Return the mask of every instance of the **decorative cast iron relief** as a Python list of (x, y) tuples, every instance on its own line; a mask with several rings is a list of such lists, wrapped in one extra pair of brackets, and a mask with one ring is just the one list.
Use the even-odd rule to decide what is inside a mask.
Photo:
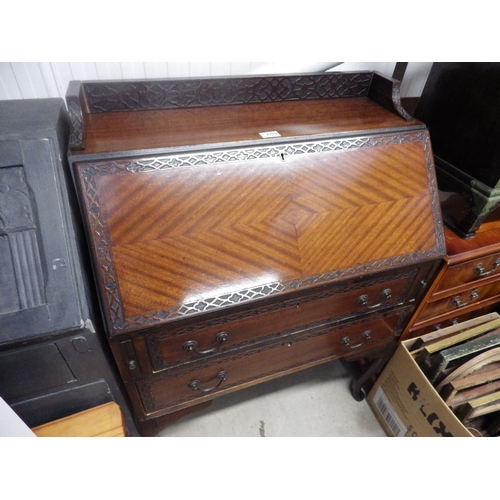
[(0, 262), (1, 266), (0, 281), (0, 314), (13, 312), (39, 306), (45, 304), (44, 280), (40, 255), (37, 239), (34, 215), (34, 207), (24, 175), (23, 167), (19, 166), (0, 168)]

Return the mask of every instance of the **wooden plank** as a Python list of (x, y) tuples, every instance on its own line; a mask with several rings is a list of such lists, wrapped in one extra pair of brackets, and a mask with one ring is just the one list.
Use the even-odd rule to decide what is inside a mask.
[(457, 414), (458, 418), (463, 422), (500, 410), (500, 390), (491, 394), (477, 398), (464, 404), (463, 406)]
[[(451, 382), (442, 388), (440, 394), (445, 403), (452, 408), (457, 406), (469, 400), (500, 390), (500, 367), (480, 373), (475, 372), (469, 375)], [(496, 366), (495, 364), (490, 366)]]
[(458, 344), (438, 352), (432, 359), (430, 370), (425, 374), (431, 383), (438, 383), (444, 378), (443, 376), (449, 369), (457, 367), (465, 363), (483, 352), (500, 347), (500, 328), (472, 340)]
[(500, 319), (500, 315), (495, 312), (468, 320), (446, 328), (428, 333), (419, 337), (412, 345), (410, 351), (414, 356), (424, 348), (434, 343), (448, 338), (459, 333), (495, 320), (496, 319)]
[(103, 405), (51, 422), (39, 426), (32, 429), (36, 436), (41, 437), (126, 437), (126, 430), (121, 409), (115, 402), (110, 402)]
[(454, 380), (464, 377), (474, 372), (485, 369), (489, 365), (500, 362), (500, 348), (495, 348), (482, 353), (468, 361), (455, 370), (435, 387), (438, 393), (443, 387)]
[(492, 321), (458, 333), (450, 337), (447, 336), (422, 348), (415, 359), (416, 363), (420, 365), (431, 356), (436, 354), (443, 350), (448, 349), (461, 343), (473, 339), (493, 330), (500, 327), (500, 318), (499, 318)]

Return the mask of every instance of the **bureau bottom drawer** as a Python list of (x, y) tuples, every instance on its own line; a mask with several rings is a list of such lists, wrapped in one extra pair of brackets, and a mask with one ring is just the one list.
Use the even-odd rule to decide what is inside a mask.
[(320, 327), (299, 333), (291, 334), (279, 340), (262, 345), (257, 348), (241, 349), (230, 355), (222, 356), (206, 364), (199, 363), (187, 369), (172, 370), (169, 374), (160, 374), (138, 382), (136, 386), (140, 395), (146, 415), (155, 417), (162, 413), (168, 413), (250, 385), (326, 361), (347, 356), (351, 358), (358, 353), (360, 358), (369, 350), (391, 340), (400, 333), (402, 320), (406, 317), (405, 310), (372, 316), (337, 327), (335, 330)]

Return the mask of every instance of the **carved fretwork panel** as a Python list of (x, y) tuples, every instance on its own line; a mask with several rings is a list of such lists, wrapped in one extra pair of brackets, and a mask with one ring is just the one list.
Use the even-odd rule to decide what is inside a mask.
[(163, 109), (198, 106), (257, 103), (290, 100), (327, 99), (342, 97), (358, 97), (366, 95), (371, 81), (371, 73), (327, 73), (319, 75), (291, 75), (276, 76), (272, 78), (254, 77), (219, 79), (156, 80), (133, 82), (85, 82), (87, 102), (91, 113), (102, 113), (138, 109)]

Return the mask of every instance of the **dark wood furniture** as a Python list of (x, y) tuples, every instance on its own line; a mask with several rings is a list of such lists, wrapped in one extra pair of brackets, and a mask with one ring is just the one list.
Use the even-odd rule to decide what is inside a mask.
[(429, 129), (435, 159), (438, 183), (441, 190), (447, 192), (455, 192), (463, 198), (462, 210), (449, 211), (445, 206), (443, 212), (445, 223), (464, 238), (472, 237), (488, 215), (500, 205), (500, 113), (500, 63), (434, 63), (415, 111), (415, 117), (424, 122)]
[[(203, 79), (108, 82), (72, 82), (66, 95), (73, 123), (69, 158), (84, 215), (109, 341), (145, 434), (157, 432), (164, 423), (218, 396), (334, 359), (374, 359), (378, 367), (385, 352), (390, 351), (424, 293), (445, 250), (442, 222), (429, 137), (426, 127), (403, 111), (399, 98), (399, 83), (370, 72)], [(356, 398), (370, 370), (352, 387)]]
[(116, 401), (122, 408), (130, 436), (138, 434), (121, 381), (103, 334), (103, 328), (98, 306), (72, 180), (68, 173), (66, 158), (69, 129), (69, 118), (62, 99), (0, 101), (0, 395), (31, 428), (110, 401)]
[[(464, 239), (448, 228), (445, 228), (445, 235), (447, 251), (437, 275), (426, 295), (402, 334), (402, 339), (412, 338), (491, 312), (499, 310), (500, 298), (500, 221), (497, 210), (481, 225), (474, 238)], [(442, 193), (444, 205), (450, 205), (449, 194)]]

